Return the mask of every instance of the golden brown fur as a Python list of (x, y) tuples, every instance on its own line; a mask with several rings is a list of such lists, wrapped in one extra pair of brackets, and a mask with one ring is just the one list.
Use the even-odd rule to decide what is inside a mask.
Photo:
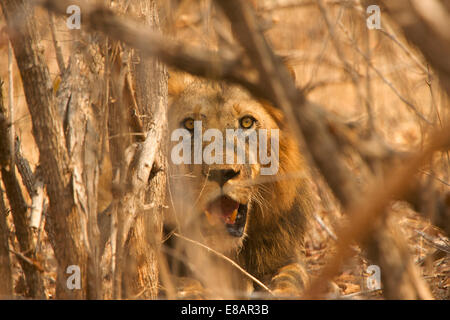
[[(287, 295), (297, 295), (306, 284), (307, 277), (301, 261), (304, 230), (307, 217), (312, 209), (312, 197), (309, 186), (306, 166), (299, 152), (296, 141), (290, 133), (282, 114), (277, 110), (256, 100), (243, 90), (237, 87), (220, 83), (216, 84), (206, 81), (178, 75), (174, 75), (169, 81), (171, 104), (169, 108), (169, 132), (181, 127), (187, 117), (202, 121), (203, 129), (213, 128), (223, 131), (227, 128), (239, 128), (239, 119), (249, 115), (255, 119), (255, 128), (264, 129), (279, 129), (279, 171), (273, 176), (260, 176), (261, 164), (174, 164), (170, 162), (170, 187), (173, 203), (173, 218), (180, 232), (236, 260), (244, 269), (270, 286), (276, 294)], [(225, 229), (224, 224), (211, 224), (205, 217), (205, 208), (220, 195), (225, 195), (240, 203), (247, 205), (247, 221), (242, 237), (231, 236)], [(232, 170), (239, 173), (224, 184), (222, 190), (218, 183), (210, 178), (211, 173), (221, 170)], [(202, 268), (202, 262), (196, 266)], [(178, 142), (172, 142), (172, 147)]]

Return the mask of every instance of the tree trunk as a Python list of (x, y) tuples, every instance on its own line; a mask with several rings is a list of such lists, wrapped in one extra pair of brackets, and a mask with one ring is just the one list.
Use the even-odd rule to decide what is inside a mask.
[[(158, 252), (161, 239), (163, 210), (166, 204), (166, 168), (165, 143), (167, 127), (167, 98), (168, 92), (167, 83), (168, 77), (165, 65), (155, 58), (146, 58), (137, 51), (135, 55), (139, 63), (135, 65), (134, 81), (136, 90), (136, 97), (138, 108), (138, 115), (145, 115), (151, 117), (142, 117), (144, 132), (154, 132), (161, 142), (156, 154), (151, 180), (147, 190), (145, 190), (144, 203), (151, 204), (152, 208), (140, 212), (127, 244), (129, 248), (127, 259), (130, 265), (137, 269), (125, 274), (127, 282), (131, 284), (131, 296), (143, 291), (142, 298), (156, 298), (158, 291)], [(133, 2), (130, 10), (148, 25), (155, 29), (160, 31), (160, 25), (157, 7), (155, 1), (142, 0)]]
[[(53, 94), (51, 78), (41, 48), (33, 9), (28, 1), (16, 0), (5, 0), (0, 3), (8, 26), (9, 34), (22, 80), (26, 100), (31, 117), (34, 137), (39, 150), (40, 162), (50, 202), (46, 226), (47, 233), (52, 244), (58, 264), (58, 269), (56, 290), (58, 298), (69, 298), (73, 299), (90, 298), (98, 298), (97, 294), (88, 289), (89, 284), (95, 283), (95, 279), (91, 279), (87, 276), (92, 273), (92, 269), (88, 270), (88, 258), (93, 256), (95, 249), (89, 243), (88, 234), (87, 217), (93, 215), (79, 210), (97, 210), (88, 206), (83, 196), (87, 194), (83, 180), (82, 163), (74, 166), (71, 158), (74, 154), (70, 147), (71, 136), (82, 139), (76, 143), (85, 143), (84, 136), (86, 127), (80, 127), (72, 133), (72, 128), (63, 126), (62, 115), (58, 109), (57, 102)], [(67, 281), (70, 274), (66, 273), (67, 268), (74, 265), (79, 267), (81, 280), (81, 289), (67, 287)], [(66, 104), (69, 113), (65, 114), (65, 121), (77, 116), (69, 114), (73, 110), (86, 111), (81, 108), (71, 108)], [(77, 83), (67, 84), (67, 87), (76, 88)], [(65, 129), (69, 135), (65, 137)], [(92, 106), (87, 101), (86, 106)], [(67, 98), (71, 99), (71, 92)], [(89, 175), (88, 179), (95, 178)], [(59, 101), (65, 100), (63, 96)]]
[(3, 196), (3, 191), (0, 190), (0, 299), (8, 299), (13, 297), (12, 282), (11, 262), (9, 252), (9, 246), (8, 239), (9, 231), (6, 218), (7, 212)]
[[(15, 167), (16, 159), (13, 164), (12, 156), (15, 152), (14, 148), (10, 144), (10, 117), (3, 103), (2, 89), (0, 85), (0, 168), (1, 175), (8, 199), (15, 227), (15, 232), (19, 245), (21, 253), (27, 258), (36, 259), (36, 245), (33, 238), (33, 232), (27, 222), (27, 216), (28, 206), (26, 202), (16, 175)], [(19, 262), (24, 273), (27, 286), (26, 295), (33, 298), (42, 299), (46, 298), (43, 280), (41, 273), (36, 267), (23, 259), (19, 257)], [(9, 261), (9, 255), (7, 237), (8, 231), (4, 233), (0, 231), (5, 240), (7, 259), (4, 255), (5, 262)], [(3, 202), (0, 210), (6, 213)], [(6, 220), (0, 223), (6, 229)], [(8, 268), (7, 264), (4, 268)]]

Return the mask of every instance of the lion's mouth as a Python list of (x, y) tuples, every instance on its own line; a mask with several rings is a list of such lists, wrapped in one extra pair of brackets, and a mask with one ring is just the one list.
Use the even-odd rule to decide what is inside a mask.
[(231, 236), (237, 237), (241, 237), (243, 234), (246, 222), (247, 213), (247, 209), (248, 209), (246, 204), (242, 204), (234, 200), (227, 196), (220, 196), (208, 204), (205, 210), (205, 213), (208, 221), (211, 225), (215, 225), (219, 221), (225, 224), (226, 229)]

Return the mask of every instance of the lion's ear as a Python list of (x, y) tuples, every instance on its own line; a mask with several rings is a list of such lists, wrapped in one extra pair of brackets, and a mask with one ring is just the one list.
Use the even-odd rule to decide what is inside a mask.
[(283, 63), (288, 70), (291, 76), (295, 83), (296, 79), (296, 76), (293, 65), (293, 58), (288, 56), (282, 56), (281, 58)]

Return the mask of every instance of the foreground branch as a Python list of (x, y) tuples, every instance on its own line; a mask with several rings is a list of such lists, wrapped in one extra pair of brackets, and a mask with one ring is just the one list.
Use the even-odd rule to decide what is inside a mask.
[[(316, 297), (323, 288), (325, 284), (325, 280), (329, 280), (337, 275), (343, 262), (353, 254), (350, 246), (353, 242), (362, 243), (372, 237), (380, 220), (387, 211), (386, 209), (391, 201), (395, 199), (400, 199), (405, 196), (412, 186), (411, 179), (416, 175), (418, 170), (427, 163), (436, 151), (448, 150), (450, 147), (450, 126), (448, 125), (444, 129), (434, 132), (427, 147), (413, 156), (402, 164), (391, 169), (386, 175), (386, 181), (382, 184), (375, 182), (369, 187), (363, 200), (357, 201), (348, 209), (349, 215), (354, 218), (350, 225), (338, 233), (338, 249), (336, 255), (324, 269), (316, 282), (312, 285), (310, 291), (305, 295), (311, 297)], [(424, 295), (415, 298), (423, 298), (428, 299), (431, 297), (427, 290)]]
[(82, 284), (88, 284), (87, 255), (88, 245), (85, 240), (82, 221), (75, 202), (71, 160), (66, 147), (66, 141), (62, 122), (53, 93), (51, 77), (42, 51), (33, 9), (29, 1), (17, 0), (3, 0), (0, 4), (8, 26), (9, 37), (13, 47), (16, 60), (21, 76), (28, 109), (31, 115), (33, 134), (39, 150), (40, 161), (50, 203), (46, 226), (49, 238), (54, 250), (59, 266), (56, 290), (58, 298), (88, 298), (88, 291), (86, 285), (80, 290), (69, 291), (66, 285), (66, 270), (69, 265), (78, 265), (81, 270)]
[(93, 5), (86, 1), (46, 0), (40, 0), (36, 2), (59, 14), (65, 15), (67, 6), (76, 4), (81, 7), (83, 19), (88, 27), (96, 31), (102, 31), (112, 39), (121, 41), (139, 50), (143, 56), (156, 56), (163, 62), (169, 65), (192, 74), (213, 79), (225, 79), (240, 84), (257, 95), (265, 96), (265, 92), (259, 88), (253, 74), (247, 68), (239, 52), (215, 52), (188, 45), (171, 39), (132, 19), (118, 16), (108, 8)]
[[(11, 209), (12, 214), (15, 227), (15, 232), (21, 251), (27, 258), (36, 259), (36, 245), (34, 242), (32, 230), (28, 225), (28, 221), (27, 217), (28, 207), (15, 172), (15, 163), (11, 162), (12, 156), (10, 155), (15, 153), (14, 147), (10, 145), (9, 117), (6, 107), (3, 104), (2, 87), (0, 83), (0, 167), (1, 175)], [(27, 296), (39, 299), (44, 299), (46, 298), (42, 274), (32, 265), (19, 258), (19, 261), (24, 273), (27, 286)]]

